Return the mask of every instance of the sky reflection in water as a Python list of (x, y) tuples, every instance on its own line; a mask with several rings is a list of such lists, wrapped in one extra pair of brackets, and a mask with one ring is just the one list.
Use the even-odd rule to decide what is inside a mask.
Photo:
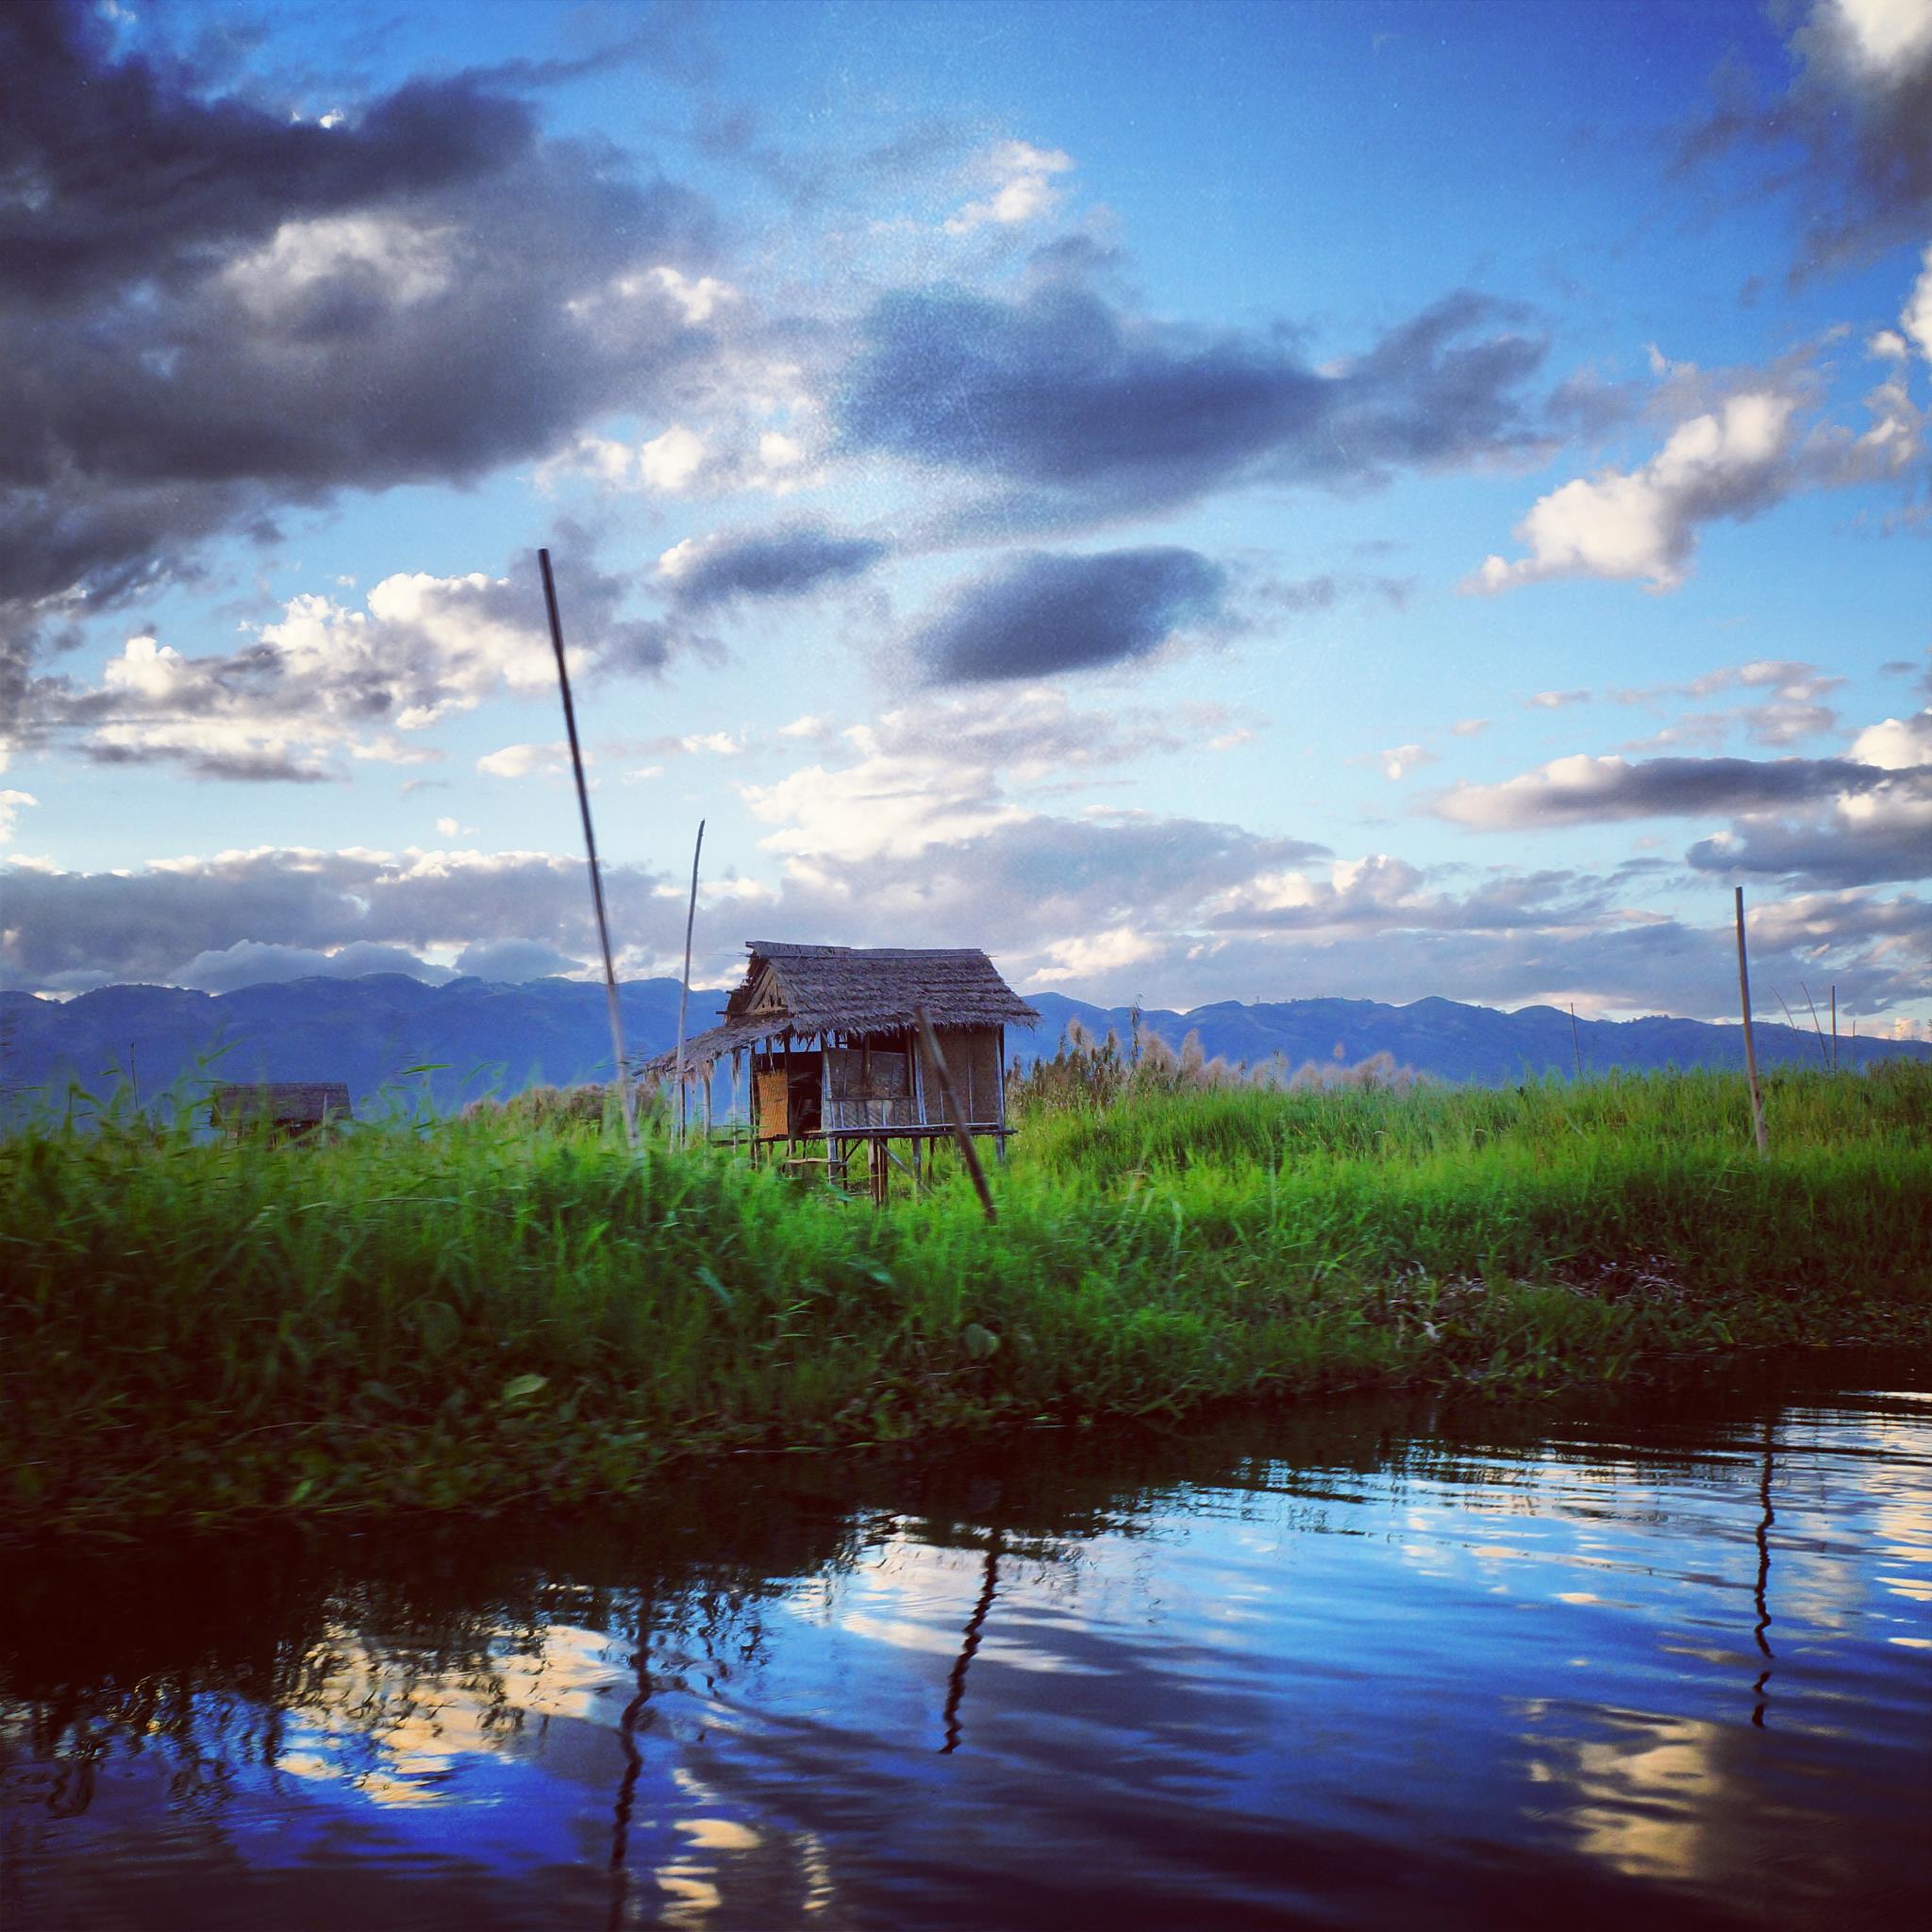
[(740, 1462), (625, 1514), (581, 1525), (499, 1525), (397, 1543), (358, 1539), (16, 1559), (0, 1587), (0, 1923), (8, 1926), (997, 1925), (1610, 1924), (1666, 1908), (1673, 1924), (1804, 1925), (1929, 1902), (1923, 1844), (1932, 1807), (1932, 1400), (1892, 1363), (1890, 1389), (1712, 1391), (1558, 1425), (1374, 1404), (1229, 1423), (1182, 1441), (1093, 1433), (1040, 1436), (929, 1465)]

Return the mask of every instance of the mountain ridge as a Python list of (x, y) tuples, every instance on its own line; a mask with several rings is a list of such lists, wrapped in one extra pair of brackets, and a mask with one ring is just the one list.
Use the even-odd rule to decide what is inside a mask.
[[(435, 986), (398, 974), (314, 977), (209, 993), (163, 986), (114, 985), (58, 1002), (17, 991), (0, 993), (0, 1103), (13, 1119), (36, 1105), (59, 1104), (71, 1081), (91, 1093), (130, 1076), (143, 1101), (194, 1081), (343, 1080), (360, 1108), (387, 1090), (446, 1109), (483, 1094), (608, 1077), (609, 1048), (604, 988), (598, 982), (543, 979), (512, 984), (463, 977)], [(1494, 1085), (1550, 1075), (1633, 1071), (1744, 1064), (1741, 1027), (1658, 1014), (1629, 1021), (1581, 1020), (1547, 1005), (1507, 1012), (1429, 995), (1405, 1006), (1348, 998), (1214, 1003), (1190, 1010), (1148, 1009), (1139, 1016), (1144, 1028), (1177, 1047), (1192, 1032), (1208, 1056), (1246, 1062), (1355, 1063), (1386, 1052), (1399, 1064), (1450, 1082)], [(1039, 1029), (1008, 1033), (1008, 1053), (1024, 1063), (1051, 1051), (1073, 1021), (1096, 1036), (1129, 1035), (1133, 1014), (1049, 992), (1028, 996), (1043, 1016)], [(643, 1056), (675, 1044), (678, 982), (663, 978), (625, 982), (619, 990), (628, 1053)], [(1756, 1028), (1761, 1063), (1821, 1064), (1821, 1040), (1807, 1029), (1761, 1022)], [(1841, 1067), (1898, 1057), (1932, 1060), (1932, 1043), (1840, 1037)], [(693, 991), (690, 1030), (708, 1024), (724, 989)]]

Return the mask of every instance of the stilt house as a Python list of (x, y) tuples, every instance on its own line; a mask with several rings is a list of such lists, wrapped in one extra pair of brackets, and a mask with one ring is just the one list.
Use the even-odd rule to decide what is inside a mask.
[[(748, 1061), (750, 1126), (754, 1146), (823, 1140), (833, 1165), (841, 1166), (854, 1144), (902, 1140), (917, 1144), (951, 1133), (937, 1070), (920, 1041), (916, 1012), (924, 1008), (971, 1134), (992, 1137), (1002, 1151), (1008, 1132), (1004, 1088), (1006, 1027), (1037, 1024), (1041, 1015), (1008, 987), (984, 953), (976, 949), (894, 949), (749, 941), (746, 979), (729, 994), (721, 1024), (685, 1043), (685, 1076), (708, 1083), (720, 1060)], [(674, 1075), (676, 1055), (666, 1053), (639, 1069), (645, 1078)]]
[(325, 1132), (329, 1125), (354, 1119), (348, 1087), (341, 1083), (269, 1083), (254, 1085), (229, 1084), (216, 1086), (211, 1096), (210, 1124), (236, 1137), (265, 1130), (272, 1144)]

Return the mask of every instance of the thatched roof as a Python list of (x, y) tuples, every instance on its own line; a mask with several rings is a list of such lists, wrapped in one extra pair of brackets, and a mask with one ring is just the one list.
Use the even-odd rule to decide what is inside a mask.
[(354, 1118), (348, 1087), (341, 1083), (222, 1084), (213, 1090), (211, 1114), (212, 1123), (243, 1124), (265, 1121), (274, 1124), (309, 1124), (328, 1119), (341, 1120)]
[[(746, 979), (729, 994), (722, 1024), (686, 1041), (686, 1065), (700, 1069), (759, 1040), (897, 1028), (913, 1024), (915, 1008), (924, 1006), (936, 1028), (1037, 1024), (1041, 1016), (1008, 987), (985, 953), (975, 948), (918, 949), (849, 947), (749, 941)], [(675, 1071), (675, 1053), (658, 1055), (638, 1069), (642, 1077), (660, 1077)], [(753, 1011), (753, 1001), (769, 991), (777, 1003)]]

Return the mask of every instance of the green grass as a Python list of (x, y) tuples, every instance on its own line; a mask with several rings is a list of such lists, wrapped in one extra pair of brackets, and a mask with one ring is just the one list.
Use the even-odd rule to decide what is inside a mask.
[(1424, 1379), (1524, 1391), (1621, 1377), (1674, 1358), (1746, 1346), (1932, 1338), (1932, 1073), (1902, 1066), (1869, 1076), (1779, 1075), (1769, 1093), (1774, 1158), (1756, 1158), (1740, 1079), (1704, 1074), (1513, 1089), (1180, 1093), (1039, 1113), (995, 1178), (1000, 1222), (988, 1228), (960, 1176), (883, 1211), (722, 1156), (648, 1146), (641, 1163), (591, 1125), (494, 1115), (365, 1130), (326, 1148), (272, 1150), (117, 1124), (91, 1133), (31, 1131), (0, 1144), (0, 1518), (16, 1529), (423, 1507), (473, 1508), (628, 1490), (675, 1454), (906, 1440), (944, 1429), (1100, 1416), (1174, 1415), (1213, 1401)]

